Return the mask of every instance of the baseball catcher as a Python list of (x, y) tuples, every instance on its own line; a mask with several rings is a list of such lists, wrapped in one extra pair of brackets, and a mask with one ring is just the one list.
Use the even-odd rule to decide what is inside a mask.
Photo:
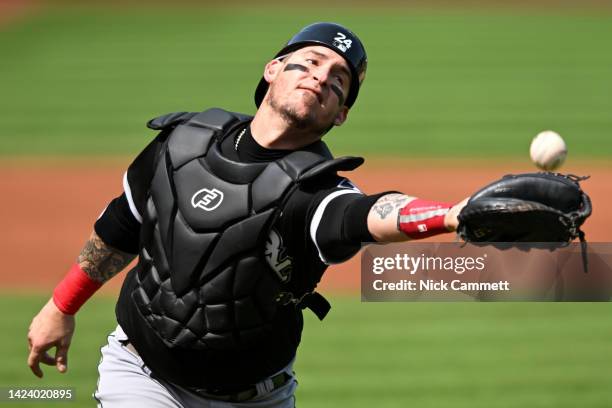
[[(331, 306), (315, 288), (329, 264), (343, 262), (358, 253), (363, 243), (404, 241), (457, 230), (457, 216), (467, 200), (455, 204), (426, 200), (391, 191), (365, 195), (347, 178), (336, 173), (352, 171), (364, 162), (361, 157), (334, 157), (321, 139), (334, 127), (345, 123), (366, 75), (367, 57), (363, 44), (353, 32), (335, 23), (314, 23), (300, 30), (266, 65), (255, 92), (256, 113), (252, 116), (216, 108), (198, 112), (174, 112), (149, 120), (148, 127), (159, 133), (128, 167), (123, 179), (123, 192), (107, 205), (73, 267), (53, 291), (53, 296), (32, 321), (28, 337), (30, 349), (28, 364), (35, 375), (43, 376), (40, 363), (56, 366), (61, 373), (67, 370), (67, 355), (75, 325), (74, 315), (93, 293), (137, 257), (137, 265), (127, 273), (116, 307), (117, 326), (102, 349), (96, 400), (104, 407), (136, 406), (165, 407), (217, 406), (222, 407), (294, 407), (296, 383), (293, 367), (303, 328), (303, 311), (307, 308), (323, 320)], [(496, 196), (496, 189), (476, 194), (463, 212), (460, 234), (467, 239), (527, 239), (548, 237), (534, 231), (555, 225), (556, 239), (568, 240), (581, 234), (579, 228), (590, 211), (587, 197), (581, 194), (576, 178), (536, 176), (518, 178), (514, 196)], [(530, 222), (511, 237), (508, 217), (501, 207), (541, 223)], [(550, 186), (550, 193), (538, 195), (542, 186)], [(504, 186), (515, 188), (509, 178)]]

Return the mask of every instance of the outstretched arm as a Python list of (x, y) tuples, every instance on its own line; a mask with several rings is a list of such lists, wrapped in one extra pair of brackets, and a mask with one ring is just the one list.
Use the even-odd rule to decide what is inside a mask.
[(324, 195), (311, 212), (309, 235), (317, 250), (322, 261), (327, 264), (344, 262), (357, 253), (364, 243), (378, 242), (383, 243), (403, 241), (423, 238), (437, 234), (455, 231), (458, 225), (457, 216), (466, 203), (466, 199), (454, 205), (424, 200), (396, 192), (385, 192), (373, 195), (363, 195), (359, 190), (346, 188), (333, 190)]
[[(79, 255), (76, 263), (65, 278), (55, 289), (54, 295), (34, 318), (31, 323), (28, 334), (29, 349), (28, 364), (33, 373), (39, 377), (44, 376), (39, 364), (55, 365), (59, 371), (63, 373), (67, 370), (67, 354), (75, 327), (75, 320), (74, 315), (80, 306), (103, 284), (117, 274), (134, 259), (135, 255), (118, 250), (107, 245), (102, 240), (96, 233), (92, 233)], [(55, 347), (55, 356), (48, 355), (48, 351)]]
[(430, 202), (425, 202), (414, 197), (396, 193), (392, 193), (381, 196), (371, 208), (367, 217), (368, 230), (374, 239), (379, 242), (391, 242), (404, 241), (416, 238), (429, 236), (439, 233), (455, 231), (458, 224), (457, 216), (466, 203), (468, 198), (454, 205)]

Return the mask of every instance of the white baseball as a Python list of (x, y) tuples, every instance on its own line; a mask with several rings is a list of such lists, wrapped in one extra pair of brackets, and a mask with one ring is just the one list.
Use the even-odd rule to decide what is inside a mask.
[(567, 155), (567, 147), (561, 136), (557, 133), (551, 130), (545, 130), (547, 131), (540, 132), (532, 141), (530, 148), (530, 154), (531, 160), (535, 163), (537, 167), (543, 170), (548, 171), (554, 170), (561, 166)]

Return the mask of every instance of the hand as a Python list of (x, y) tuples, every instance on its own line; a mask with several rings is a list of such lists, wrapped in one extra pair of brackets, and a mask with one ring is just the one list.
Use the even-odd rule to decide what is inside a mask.
[(470, 197), (468, 197), (453, 206), (445, 216), (444, 223), (445, 227), (450, 231), (456, 231), (459, 222), (457, 217), (460, 212), (466, 204)]
[[(74, 316), (65, 314), (59, 310), (51, 298), (34, 319), (30, 325), (28, 335), (29, 351), (28, 364), (33, 373), (39, 378), (43, 378), (43, 373), (40, 367), (40, 363), (57, 367), (58, 371), (62, 373), (66, 372), (67, 368), (67, 354), (75, 328), (75, 320)], [(55, 346), (56, 349), (55, 356), (48, 355), (48, 351)]]

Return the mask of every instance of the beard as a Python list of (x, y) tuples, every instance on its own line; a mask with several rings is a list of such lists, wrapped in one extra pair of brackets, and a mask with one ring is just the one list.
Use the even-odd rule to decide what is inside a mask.
[(324, 133), (332, 126), (333, 121), (327, 124), (320, 124), (316, 113), (312, 110), (307, 110), (303, 113), (298, 112), (295, 106), (288, 102), (284, 102), (280, 101), (276, 94), (275, 90), (272, 86), (270, 89), (269, 102), (270, 107), (282, 117), (287, 123), (296, 128), (302, 130), (311, 130), (319, 135)]

